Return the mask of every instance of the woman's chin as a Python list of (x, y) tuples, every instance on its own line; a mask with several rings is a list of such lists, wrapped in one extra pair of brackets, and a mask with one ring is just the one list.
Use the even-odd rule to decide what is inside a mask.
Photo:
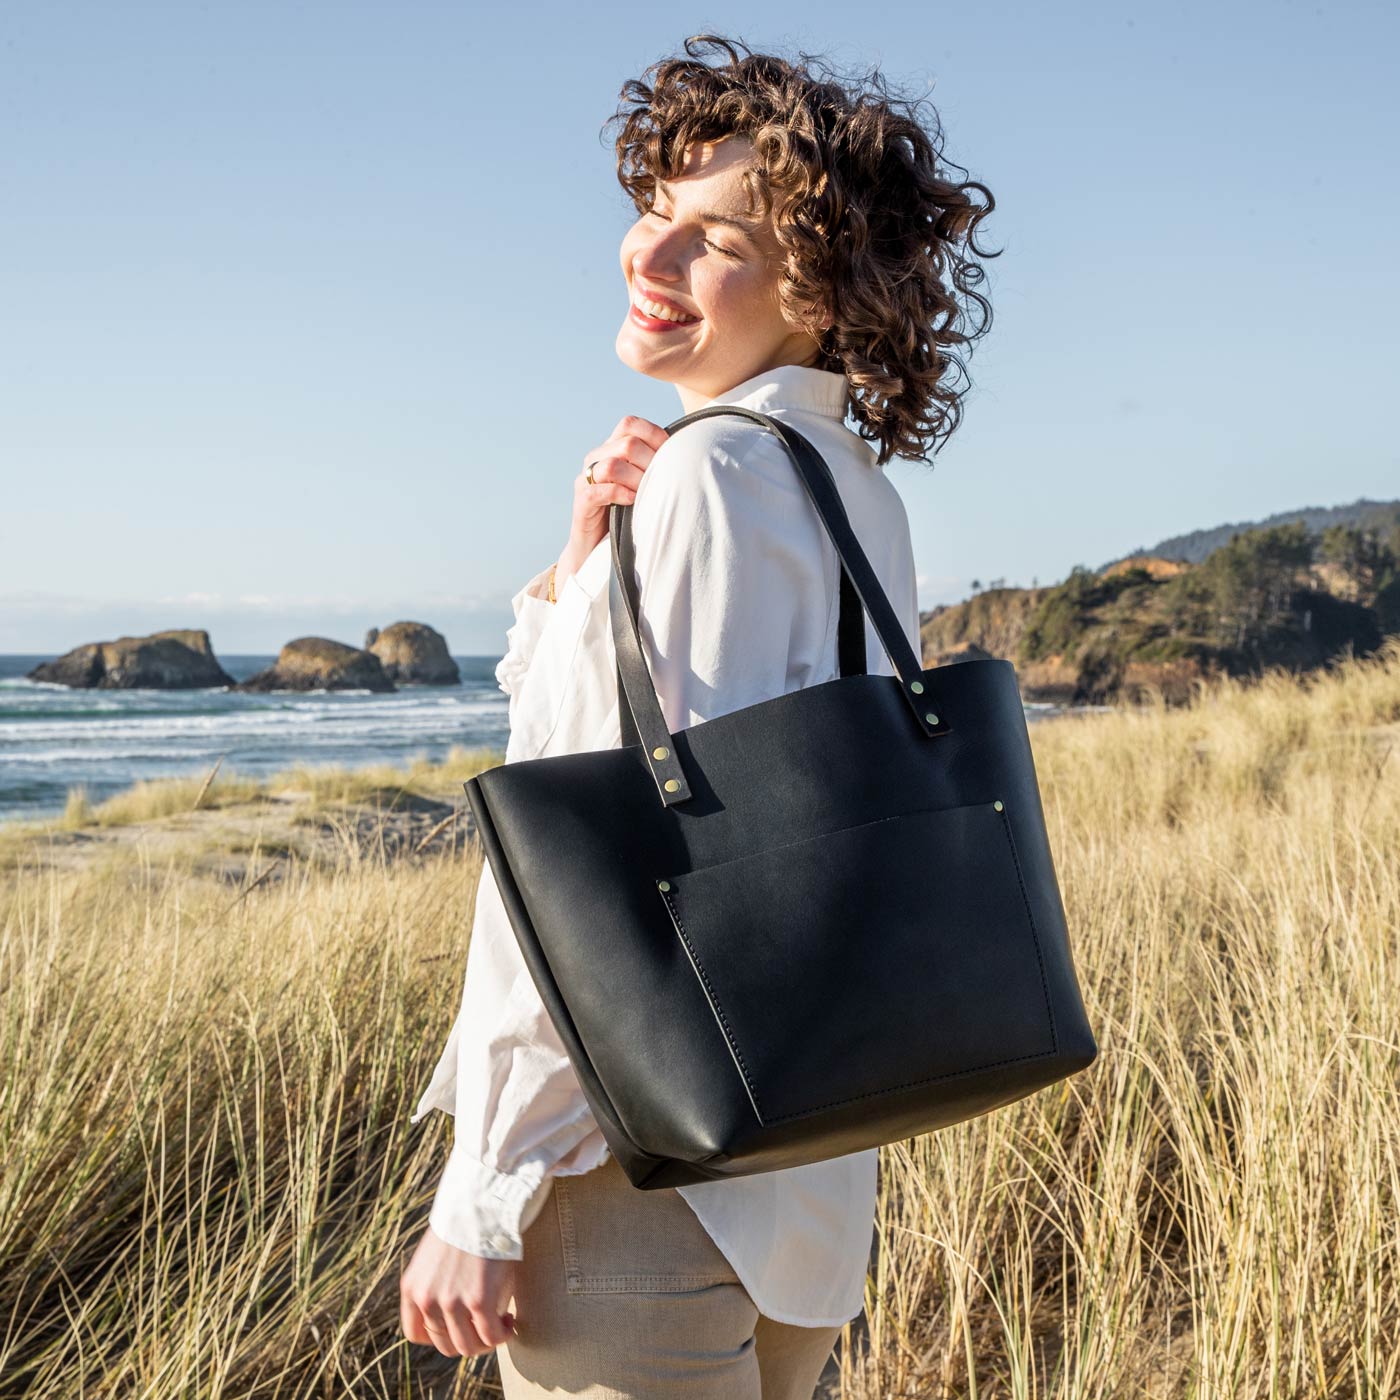
[(678, 372), (680, 366), (691, 362), (693, 357), (680, 345), (663, 343), (663, 338), (639, 332), (628, 323), (624, 322), (615, 340), (615, 351), (620, 361), (637, 372), (664, 380), (672, 380)]

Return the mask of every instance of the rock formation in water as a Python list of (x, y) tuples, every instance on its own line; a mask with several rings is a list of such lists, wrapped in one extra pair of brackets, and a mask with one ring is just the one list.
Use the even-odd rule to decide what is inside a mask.
[(461, 683), (460, 671), (449, 653), (445, 638), (429, 625), (411, 621), (399, 621), (383, 629), (370, 628), (366, 640), (366, 648), (378, 657), (387, 676), (396, 684), (457, 685)]
[(234, 690), (263, 692), (281, 690), (303, 691), (318, 690), (369, 690), (375, 692), (393, 692), (397, 688), (385, 672), (377, 655), (369, 651), (321, 637), (301, 637), (282, 646), (275, 664), (233, 686)]
[(171, 629), (140, 637), (127, 637), (82, 645), (49, 662), (42, 663), (27, 673), (29, 679), (81, 688), (126, 689), (142, 688), (183, 689), (234, 686), (234, 679), (224, 671), (214, 656), (207, 631), (191, 629)]

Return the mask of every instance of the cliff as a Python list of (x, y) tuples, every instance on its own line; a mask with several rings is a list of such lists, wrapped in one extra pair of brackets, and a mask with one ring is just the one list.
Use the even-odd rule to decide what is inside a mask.
[(1301, 522), (1235, 534), (1198, 564), (1152, 555), (1130, 555), (1097, 572), (1078, 565), (1061, 584), (1028, 589), (996, 588), (925, 614), (920, 633), (926, 665), (946, 664), (983, 653), (1013, 661), (1026, 700), (1075, 704), (1139, 699), (1158, 690), (1169, 703), (1184, 702), (1198, 682), (1219, 674), (1256, 675), (1271, 665), (1302, 672), (1322, 667), (1341, 654), (1371, 654), (1387, 633), (1400, 632), (1400, 561), (1386, 541), (1337, 525), (1316, 540)]

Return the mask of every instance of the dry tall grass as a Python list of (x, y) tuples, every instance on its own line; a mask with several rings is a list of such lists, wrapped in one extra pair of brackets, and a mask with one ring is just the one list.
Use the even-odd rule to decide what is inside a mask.
[(1178, 1396), (1217, 1400), (1400, 1395), (1400, 961), (1400, 638), (1379, 656), (1304, 684), (1277, 673), (1250, 689), (1229, 683), (1189, 707), (1066, 718), (1033, 730), (1037, 765), (1084, 992), (1102, 1054), (1087, 1073), (986, 1118), (885, 1150), (877, 1263), (869, 1292), (870, 1354), (846, 1365), (848, 1383), (859, 1396), (1080, 1397)]
[[(1032, 728), (1051, 836), (1100, 1059), (1085, 1075), (982, 1119), (886, 1150), (866, 1327), (852, 1327), (843, 1356), (843, 1393), (867, 1397), (1381, 1397), (1400, 1390), (1400, 1006), (1396, 981), (1400, 891), (1400, 649), (1394, 640), (1379, 657), (1304, 684), (1284, 677), (1203, 693), (1193, 707), (1065, 718)], [(72, 871), (17, 866), (0, 877), (0, 1394), (37, 1397), (388, 1397), (494, 1393), (484, 1362), (445, 1373), (442, 1358), (398, 1342), (396, 1281), (446, 1147), (440, 1117), (411, 1130), (406, 1121), (456, 1009), (479, 858), (477, 851), (392, 861), (348, 849), (336, 869), (294, 862), (286, 879), (243, 895), (139, 855), (125, 863)]]

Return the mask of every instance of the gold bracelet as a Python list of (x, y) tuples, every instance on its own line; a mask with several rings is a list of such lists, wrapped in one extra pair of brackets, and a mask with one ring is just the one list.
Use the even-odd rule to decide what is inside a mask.
[(554, 585), (555, 569), (557, 565), (551, 565), (548, 577), (547, 601), (554, 604), (557, 600), (555, 594)]

